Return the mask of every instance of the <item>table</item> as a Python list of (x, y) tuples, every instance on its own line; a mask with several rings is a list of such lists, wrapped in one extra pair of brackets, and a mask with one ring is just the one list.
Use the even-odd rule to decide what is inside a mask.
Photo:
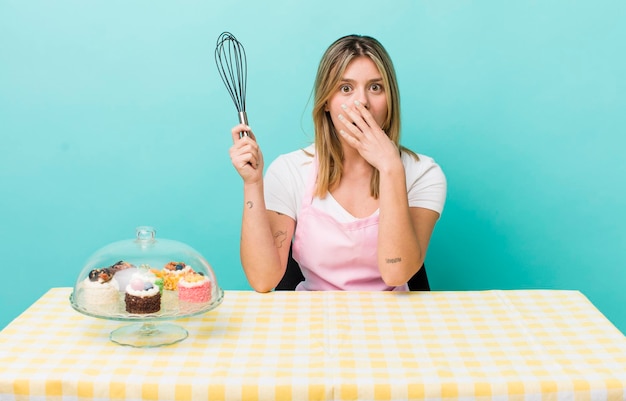
[(199, 316), (174, 321), (187, 329), (190, 337), (179, 343), (159, 348), (131, 348), (110, 342), (109, 333), (125, 323), (82, 316), (69, 306), (70, 288), (52, 288), (0, 333), (0, 400), (212, 400), (239, 399), (436, 400), (626, 400), (626, 338), (580, 292), (550, 290), (388, 293), (378, 292), (278, 292), (263, 294), (246, 291), (226, 291), (223, 303), (216, 309)]

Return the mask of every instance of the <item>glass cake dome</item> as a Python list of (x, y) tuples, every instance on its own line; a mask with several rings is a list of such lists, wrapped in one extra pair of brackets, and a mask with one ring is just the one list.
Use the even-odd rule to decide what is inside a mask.
[(151, 347), (175, 343), (187, 337), (187, 331), (182, 327), (162, 321), (202, 314), (217, 307), (222, 301), (224, 293), (218, 284), (215, 274), (207, 260), (191, 247), (181, 242), (165, 239), (157, 239), (155, 229), (147, 226), (137, 227), (135, 238), (112, 243), (96, 251), (86, 262), (77, 278), (70, 300), (72, 307), (82, 314), (103, 319), (136, 322), (128, 326), (121, 327), (111, 333), (111, 340), (119, 344), (140, 347)]

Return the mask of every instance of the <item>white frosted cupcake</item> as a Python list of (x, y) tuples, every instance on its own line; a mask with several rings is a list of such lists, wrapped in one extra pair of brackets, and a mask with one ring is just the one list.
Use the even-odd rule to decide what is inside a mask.
[(86, 277), (81, 283), (79, 288), (78, 304), (86, 310), (100, 313), (105, 312), (116, 313), (119, 307), (120, 300), (119, 285), (114, 277), (107, 281), (101, 281), (99, 280), (93, 281)]

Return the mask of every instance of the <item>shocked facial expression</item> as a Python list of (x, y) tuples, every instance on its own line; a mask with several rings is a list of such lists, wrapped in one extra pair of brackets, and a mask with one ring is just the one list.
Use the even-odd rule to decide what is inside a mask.
[(347, 107), (356, 111), (355, 102), (360, 102), (373, 117), (379, 127), (382, 127), (387, 117), (387, 99), (382, 76), (374, 62), (368, 56), (361, 56), (354, 59), (349, 63), (340, 80), (334, 93), (329, 100), (326, 109), (330, 114), (334, 125), (337, 131), (344, 128), (344, 123), (339, 118), (340, 114), (346, 115), (345, 108)]

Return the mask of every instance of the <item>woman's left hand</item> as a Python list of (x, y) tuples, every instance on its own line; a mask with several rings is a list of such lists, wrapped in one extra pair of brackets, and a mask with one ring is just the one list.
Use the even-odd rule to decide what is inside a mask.
[(346, 143), (356, 149), (363, 158), (374, 167), (379, 170), (383, 170), (391, 163), (397, 163), (400, 159), (398, 149), (383, 130), (380, 127), (370, 112), (359, 102), (355, 102), (353, 106), (346, 105), (342, 105), (344, 113), (338, 116), (344, 126), (338, 133), (345, 139)]

